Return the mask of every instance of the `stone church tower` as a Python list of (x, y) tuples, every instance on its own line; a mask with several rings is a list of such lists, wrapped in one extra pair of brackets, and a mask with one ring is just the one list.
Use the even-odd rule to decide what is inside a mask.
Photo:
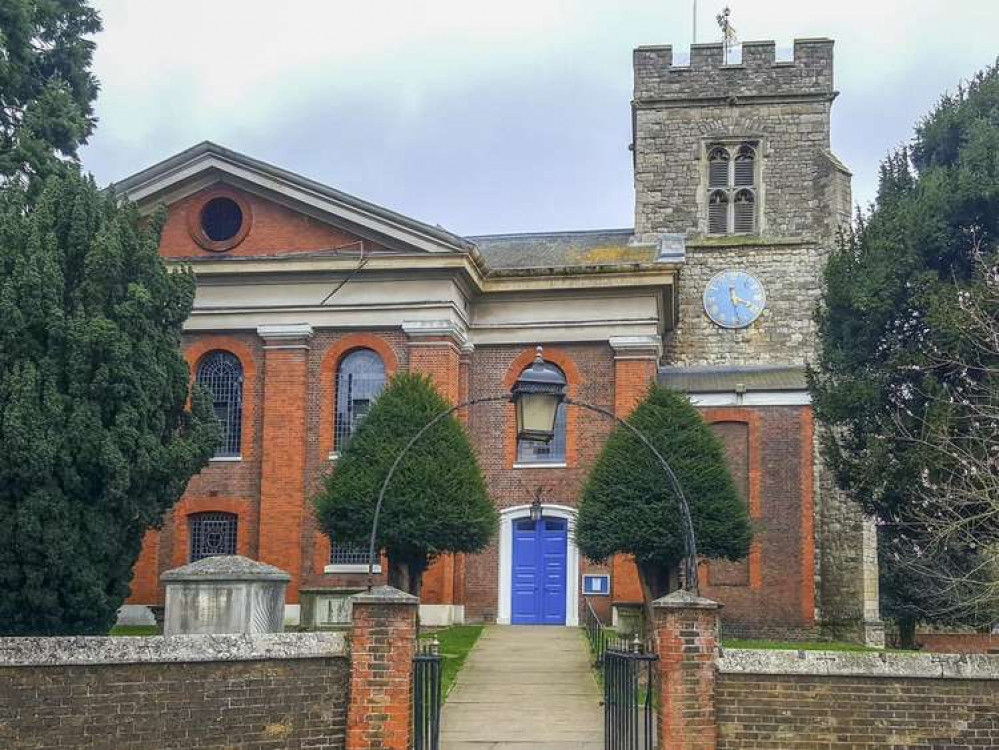
[[(676, 289), (677, 326), (666, 338), (662, 380), (682, 387), (705, 406), (726, 401), (724, 393), (734, 393), (731, 406), (753, 406), (762, 424), (757, 449), (769, 455), (782, 434), (792, 431), (812, 445), (810, 477), (785, 477), (753, 499), (753, 465), (748, 466), (750, 505), (764, 528), (776, 523), (767, 505), (777, 500), (789, 481), (806, 483), (801, 497), (811, 496), (811, 530), (803, 517), (802, 531), (813, 533), (815, 551), (802, 562), (814, 564), (815, 621), (827, 630), (877, 643), (883, 636), (878, 614), (875, 533), (856, 508), (839, 495), (821, 465), (803, 374), (816, 349), (813, 312), (820, 295), (822, 268), (839, 230), (851, 217), (851, 174), (830, 150), (830, 112), (835, 99), (832, 39), (796, 39), (792, 60), (776, 61), (774, 42), (743, 43), (741, 61), (727, 63), (722, 43), (694, 45), (687, 65), (675, 64), (671, 46), (640, 47), (634, 51), (633, 151), (636, 201), (634, 237), (674, 249), (683, 244), (685, 260)], [(749, 289), (761, 297), (758, 310), (740, 305), (744, 284), (748, 277)], [(720, 431), (731, 456), (733, 436)], [(770, 391), (768, 396), (754, 398), (754, 391)]]

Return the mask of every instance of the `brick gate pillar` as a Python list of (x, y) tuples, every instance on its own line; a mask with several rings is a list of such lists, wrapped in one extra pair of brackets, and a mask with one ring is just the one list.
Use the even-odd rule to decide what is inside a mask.
[(353, 597), (349, 702), (348, 706), (346, 750), (408, 750), (412, 731), (412, 696), (413, 662), (416, 651), (418, 598), (389, 586), (379, 586)]
[(718, 655), (720, 604), (681, 590), (653, 601), (654, 624), (659, 656), (658, 664), (660, 681), (659, 734), (661, 747), (671, 750), (715, 750), (717, 743), (717, 726), (715, 704), (716, 659)]
[(305, 508), (305, 459), (309, 340), (313, 329), (307, 324), (260, 325), (258, 335), (264, 340), (263, 414), (259, 525), (259, 560), (280, 567), (291, 575), (286, 597), (289, 603), (297, 603), (302, 568), (301, 539)]

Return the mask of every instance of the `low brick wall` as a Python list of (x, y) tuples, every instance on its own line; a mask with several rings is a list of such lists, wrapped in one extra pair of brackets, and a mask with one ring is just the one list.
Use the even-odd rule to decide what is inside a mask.
[(977, 633), (916, 633), (916, 641), (924, 651), (938, 653), (957, 653), (974, 654), (999, 653), (999, 634)]
[(343, 633), (313, 633), (246, 636), (186, 636), (139, 638), (0, 638), (0, 748), (125, 748), (141, 749), (246, 747), (263, 748), (344, 748), (350, 663)]
[(999, 748), (999, 657), (971, 655), (860, 653), (728, 650), (717, 661), (715, 700), (719, 750), (810, 748), (872, 750), (889, 747), (908, 748)]

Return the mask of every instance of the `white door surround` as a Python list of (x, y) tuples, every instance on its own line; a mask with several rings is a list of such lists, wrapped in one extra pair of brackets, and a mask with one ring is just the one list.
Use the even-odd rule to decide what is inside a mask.
[[(510, 624), (511, 620), (513, 524), (515, 520), (530, 517), (530, 506), (526, 504), (502, 509), (500, 515), (498, 577), (499, 575), (497, 618), (497, 624)], [(568, 506), (544, 504), (542, 508), (543, 516), (566, 519), (568, 528), (566, 563), (566, 626), (578, 626), (579, 590), (579, 552), (575, 544), (574, 533), (577, 510)]]

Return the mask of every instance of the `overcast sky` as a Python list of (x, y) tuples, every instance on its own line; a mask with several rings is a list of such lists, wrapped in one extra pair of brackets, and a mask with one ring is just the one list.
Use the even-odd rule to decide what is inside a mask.
[[(670, 43), (685, 50), (691, 41), (693, 0), (506, 0), (492, 3), (479, 0), (281, 0), (95, 0), (105, 20), (94, 65), (103, 88), (97, 103), (98, 129), (83, 153), (84, 164), (102, 184), (121, 179), (206, 138), (428, 222), (465, 234), (632, 226), (633, 210), (630, 140), (631, 49), (637, 45)], [(731, 0), (732, 20), (741, 41), (771, 39), (788, 48), (793, 37), (829, 36), (836, 40), (836, 87), (842, 92), (833, 109), (833, 149), (854, 172), (854, 199), (865, 203), (873, 198), (877, 164), (886, 151), (909, 138), (914, 124), (943, 93), (999, 55), (999, 0)], [(714, 19), (725, 1), (698, 0), (698, 42), (720, 39)]]

